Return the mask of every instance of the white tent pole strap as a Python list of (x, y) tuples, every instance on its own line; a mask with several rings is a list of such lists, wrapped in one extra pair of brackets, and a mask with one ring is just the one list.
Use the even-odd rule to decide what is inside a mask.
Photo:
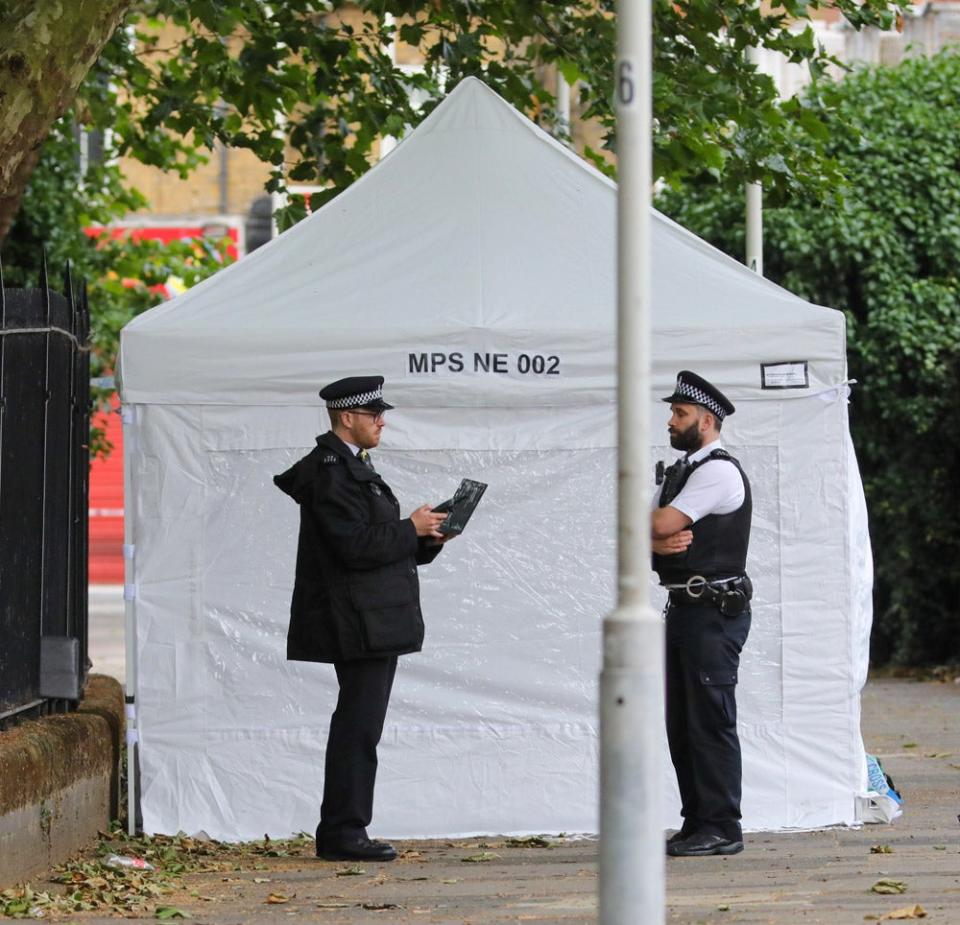
[(665, 901), (661, 762), (663, 629), (649, 599), (649, 451), (651, 303), (651, 119), (651, 4), (646, 0), (622, 0), (618, 5), (618, 54), (615, 74), (619, 171), (617, 261), (618, 300), (618, 608), (603, 621), (603, 666), (600, 679), (600, 791), (599, 920), (602, 925), (663, 925)]
[(128, 835), (136, 836), (137, 807), (136, 803), (137, 783), (136, 779), (138, 730), (136, 711), (136, 616), (135, 551), (132, 509), (134, 502), (134, 491), (132, 481), (132, 454), (136, 442), (134, 435), (137, 416), (133, 407), (124, 406), (122, 412), (124, 447), (123, 476), (124, 486), (124, 561), (125, 575), (124, 594), (125, 616), (125, 678), (127, 769), (127, 791)]

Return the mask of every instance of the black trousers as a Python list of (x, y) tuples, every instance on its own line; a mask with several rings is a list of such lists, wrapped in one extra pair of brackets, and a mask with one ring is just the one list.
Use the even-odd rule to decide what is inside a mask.
[(339, 685), (338, 703), (331, 719), (325, 759), (325, 773), (320, 822), (316, 836), (365, 834), (372, 817), (375, 781), (377, 768), (377, 746), (380, 740), (397, 664), (397, 656), (334, 663)]
[(741, 755), (736, 723), (736, 704), (735, 693), (740, 652), (749, 632), (751, 616), (749, 607), (738, 617), (725, 617), (714, 604), (671, 604), (666, 610), (666, 709), (668, 742), (681, 796), (684, 833), (702, 832), (740, 840)]

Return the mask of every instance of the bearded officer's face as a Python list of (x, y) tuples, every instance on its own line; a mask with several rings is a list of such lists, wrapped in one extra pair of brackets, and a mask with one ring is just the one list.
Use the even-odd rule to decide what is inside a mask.
[(673, 448), (689, 454), (699, 449), (703, 443), (703, 434), (700, 430), (704, 412), (698, 405), (675, 403), (671, 405), (672, 414), (668, 424), (668, 430), (670, 437), (670, 443)]
[(341, 421), (349, 437), (349, 442), (362, 449), (371, 449), (378, 446), (385, 421), (383, 412), (378, 413), (359, 409), (341, 413)]

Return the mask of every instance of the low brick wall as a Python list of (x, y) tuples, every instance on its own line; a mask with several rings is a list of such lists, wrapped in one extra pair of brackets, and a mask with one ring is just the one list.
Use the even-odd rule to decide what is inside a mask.
[(119, 812), (119, 772), (124, 722), (124, 701), (122, 688), (115, 679), (99, 675), (91, 675), (79, 711), (32, 721), (0, 733), (0, 888), (13, 885), (66, 860), (72, 854), (89, 845)]

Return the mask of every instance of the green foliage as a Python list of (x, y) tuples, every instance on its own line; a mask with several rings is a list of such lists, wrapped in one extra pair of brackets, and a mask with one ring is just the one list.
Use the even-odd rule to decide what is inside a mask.
[(117, 165), (92, 164), (81, 174), (79, 149), (74, 137), (72, 112), (56, 123), (44, 145), (40, 161), (32, 175), (19, 212), (2, 249), (5, 285), (12, 287), (36, 285), (41, 251), (45, 249), (51, 269), (61, 267), (69, 258), (83, 275), (91, 275), (94, 245), (83, 229), (91, 225), (106, 224), (146, 204), (141, 195), (125, 188)]
[[(876, 570), (873, 660), (905, 664), (938, 663), (960, 659), (960, 638), (956, 631), (960, 597), (960, 526), (957, 519), (957, 477), (960, 470), (960, 278), (960, 71), (960, 55), (945, 53), (931, 59), (917, 58), (892, 69), (866, 69), (818, 90), (835, 112), (828, 120), (828, 151), (849, 181), (842, 204), (796, 199), (787, 207), (765, 211), (765, 267), (770, 277), (807, 299), (844, 310), (847, 317), (850, 373), (857, 380), (851, 408), (851, 423), (868, 499)], [(661, 208), (738, 259), (743, 253), (743, 200), (722, 192), (716, 183), (707, 179), (661, 198)]]
[[(296, 0), (268, 4), (254, 0), (144, 0), (127, 20), (130, 31), (117, 31), (80, 93), (93, 122), (113, 129), (121, 152), (186, 177), (216, 143), (249, 149), (273, 168), (267, 190), (283, 190), (289, 181), (321, 184), (329, 189), (317, 202), (335, 195), (368, 169), (375, 140), (382, 135), (399, 136), (426, 116), (448, 90), (466, 75), (476, 75), (547, 128), (556, 130), (555, 98), (543, 85), (544, 65), (555, 64), (570, 81), (580, 80), (581, 112), (601, 124), (607, 149), (615, 150), (613, 99), (615, 24), (613, 0), (574, 0), (564, 3), (500, 0)], [(826, 137), (824, 102), (813, 94), (804, 102), (778, 100), (773, 82), (744, 59), (748, 45), (779, 51), (820, 75), (829, 60), (808, 29), (797, 30), (816, 8), (835, 7), (855, 26), (888, 26), (898, 5), (894, 0), (813, 0), (783, 3), (774, 13), (742, 0), (655, 0), (654, 5), (654, 53), (655, 175), (674, 186), (705, 169), (732, 188), (747, 179), (760, 180), (778, 197), (803, 189), (824, 193), (839, 179), (835, 163), (822, 157)], [(397, 67), (386, 49), (396, 39), (416, 47), (424, 65), (415, 73)], [(303, 214), (297, 204), (281, 225)]]
[[(146, 203), (138, 192), (125, 188), (117, 168), (108, 158), (107, 165), (93, 164), (83, 173), (69, 115), (58, 122), (44, 147), (40, 162), (33, 174), (22, 207), (2, 250), (4, 283), (7, 287), (37, 286), (42, 255), (45, 251), (52, 285), (58, 285), (61, 269), (69, 260), (75, 279), (86, 279), (91, 310), (91, 375), (99, 376), (113, 372), (121, 327), (138, 314), (168, 297), (163, 287), (172, 282), (187, 289), (231, 261), (226, 252), (228, 241), (196, 240), (164, 243), (127, 234), (117, 239), (108, 235), (92, 236), (83, 229), (107, 224)], [(91, 449), (96, 455), (110, 451), (101, 431), (93, 429)], [(110, 396), (110, 391), (96, 390), (94, 398), (103, 405)]]

